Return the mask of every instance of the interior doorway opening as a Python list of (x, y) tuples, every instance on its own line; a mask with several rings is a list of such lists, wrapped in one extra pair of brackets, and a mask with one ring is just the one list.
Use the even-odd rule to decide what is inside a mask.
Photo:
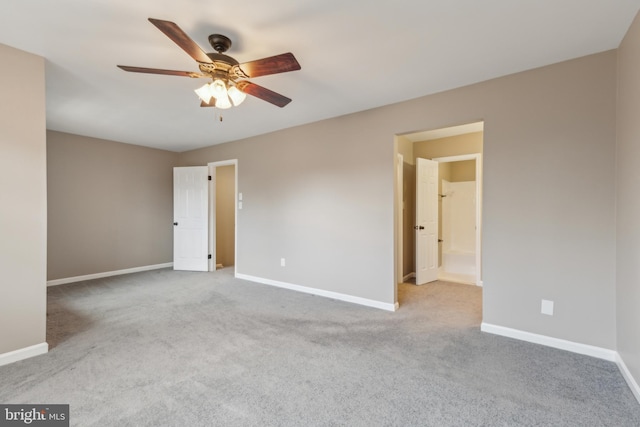
[(237, 209), (238, 205), (237, 178), (237, 159), (225, 161), (215, 162), (208, 164), (210, 180), (209, 191), (209, 252), (211, 256), (209, 260), (209, 271), (214, 271), (221, 268), (234, 267), (234, 275), (237, 268)]
[(440, 166), (439, 201), (440, 220), (439, 247), (439, 260), (438, 279), (448, 281), (467, 284), (482, 285), (481, 274), (481, 232), (482, 158), (480, 153), (436, 158)]
[(443, 280), (482, 286), (481, 264), (482, 154), (484, 123), (480, 122), (428, 131), (397, 135), (395, 142), (397, 151), (395, 180), (396, 184), (395, 230), (396, 242), (395, 261), (396, 283), (416, 283), (416, 273), (419, 261), (416, 257), (418, 240), (417, 235), (420, 231), (416, 210), (420, 203), (424, 206), (426, 202), (419, 200), (416, 183), (417, 176), (416, 159), (422, 158), (438, 162), (438, 194), (429, 203), (437, 203), (438, 221), (436, 241), (431, 241), (431, 249), (421, 251), (433, 255), (437, 251), (437, 276), (429, 275), (430, 280)]

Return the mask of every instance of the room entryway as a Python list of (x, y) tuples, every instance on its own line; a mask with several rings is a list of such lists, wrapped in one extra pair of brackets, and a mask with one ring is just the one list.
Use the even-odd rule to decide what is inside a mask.
[[(482, 286), (481, 271), (482, 150), (483, 140), (483, 121), (465, 125), (396, 136), (397, 157), (396, 168), (396, 273), (397, 283), (407, 282), (421, 284), (436, 280), (478, 285)], [(437, 186), (437, 194), (428, 196), (420, 182), (426, 183), (429, 174), (420, 171), (429, 160), (437, 165), (436, 172), (431, 171), (430, 175), (437, 174), (436, 183), (431, 182), (431, 187)], [(431, 219), (435, 214), (436, 224), (429, 227), (424, 212), (430, 212)], [(420, 273), (429, 266), (433, 267), (427, 275)]]
[(206, 166), (180, 167), (174, 168), (174, 269), (192, 271), (214, 271), (218, 268), (236, 266), (237, 212), (239, 206), (237, 188), (237, 160), (232, 160), (210, 163)]
[(438, 273), (438, 279), (458, 283), (481, 285), (481, 190), (482, 170), (481, 153), (445, 157), (433, 159), (440, 164), (439, 200), (440, 222), (440, 261)]
[(241, 203), (238, 199), (237, 186), (237, 160), (208, 163), (209, 173), (211, 177), (209, 193), (210, 197), (209, 208), (209, 224), (210, 228), (209, 245), (211, 256), (209, 263), (209, 272), (217, 269), (230, 267), (236, 265), (237, 209)]

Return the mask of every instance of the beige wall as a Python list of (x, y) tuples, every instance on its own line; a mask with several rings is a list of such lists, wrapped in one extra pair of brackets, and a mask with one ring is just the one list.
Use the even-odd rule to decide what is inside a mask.
[[(492, 112), (485, 115), (483, 169), (483, 280), (485, 285), (483, 295), (484, 322), (610, 349), (615, 348), (615, 229), (614, 170), (616, 79), (616, 51), (610, 51), (488, 82), (486, 87), (493, 95), (486, 94), (483, 100), (491, 105)], [(540, 315), (541, 299), (555, 301), (554, 316)]]
[(461, 182), (476, 181), (476, 160), (466, 160), (464, 161), (450, 162), (451, 168), (450, 182)]
[(640, 170), (638, 163), (640, 156), (640, 122), (638, 118), (640, 114), (640, 17), (638, 14), (620, 47), (618, 52), (617, 157), (617, 174), (616, 185), (617, 207), (617, 243), (616, 247), (617, 259), (616, 277), (617, 293), (617, 347), (620, 355), (636, 381), (640, 383), (640, 269), (638, 261), (640, 257)]
[(415, 164), (414, 158), (415, 158), (413, 151), (413, 147), (414, 143), (405, 136), (396, 136), (396, 144), (398, 153), (402, 155), (404, 162), (412, 165)]
[[(239, 159), (239, 191), (244, 193), (244, 208), (238, 216), (238, 273), (356, 296), (386, 303), (395, 303), (394, 236), (394, 136), (416, 130), (446, 127), (454, 123), (484, 121), (483, 320), (487, 323), (611, 349), (615, 347), (615, 288), (614, 167), (616, 71), (616, 52), (610, 51), (392, 105), (181, 154), (183, 165), (203, 165), (212, 161)], [(539, 314), (541, 298), (555, 301), (554, 317)], [(280, 267), (279, 258), (287, 257), (287, 268)]]
[[(238, 191), (243, 194), (243, 209), (238, 211), (236, 270), (241, 274), (351, 295), (391, 304), (395, 301), (393, 262), (394, 257), (393, 226), (393, 170), (394, 166), (393, 133), (378, 134), (378, 129), (364, 126), (360, 118), (354, 127), (353, 117), (367, 117), (366, 112), (284, 130), (277, 132), (181, 154), (182, 165), (204, 165), (209, 162), (238, 159)], [(286, 267), (280, 267), (280, 258), (286, 258)], [(382, 135), (386, 143), (376, 142)]]
[(235, 261), (235, 177), (235, 166), (232, 165), (216, 167), (216, 177), (215, 181), (216, 189), (216, 263), (221, 264), (225, 267), (234, 265)]
[(482, 153), (483, 149), (483, 132), (475, 132), (471, 133), (436, 139), (418, 142), (414, 143), (413, 151), (414, 157), (418, 157), (430, 159), (442, 157), (454, 156), (467, 154)]
[(45, 63), (43, 58), (0, 44), (0, 91), (3, 99), (0, 103), (0, 271), (2, 275), (0, 282), (0, 355), (32, 346), (41, 344), (46, 347), (46, 250), (47, 216), (45, 123)]
[(48, 276), (49, 280), (79, 276), (172, 262), (172, 204), (172, 167), (176, 165), (178, 157), (177, 153), (52, 131), (47, 131), (47, 178), (49, 195)]

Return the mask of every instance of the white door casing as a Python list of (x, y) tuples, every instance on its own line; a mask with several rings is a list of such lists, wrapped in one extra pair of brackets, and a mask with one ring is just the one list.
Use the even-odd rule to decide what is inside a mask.
[(208, 271), (208, 166), (200, 167), (174, 167), (174, 270), (203, 271)]
[(437, 280), (438, 276), (438, 182), (438, 162), (421, 158), (416, 158), (416, 227), (415, 252), (416, 284), (420, 285)]
[(404, 158), (402, 154), (397, 154), (396, 161), (396, 207), (395, 211), (396, 225), (396, 257), (395, 261), (396, 269), (396, 283), (402, 283), (404, 279), (404, 273), (403, 269), (404, 265), (403, 260), (403, 233), (404, 205), (403, 194), (404, 187), (403, 176)]

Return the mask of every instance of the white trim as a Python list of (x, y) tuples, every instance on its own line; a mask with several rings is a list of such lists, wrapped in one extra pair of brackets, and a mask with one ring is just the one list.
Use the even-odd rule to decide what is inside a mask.
[(432, 160), (442, 163), (462, 161), (471, 160), (475, 160), (479, 158), (480, 154), (481, 153), (474, 153), (470, 154), (466, 154), (451, 156), (432, 158)]
[(340, 293), (313, 288), (267, 279), (239, 273), (234, 276), (239, 279), (245, 280), (281, 288), (329, 298), (361, 305), (381, 309), (388, 311), (396, 311), (398, 307), (398, 303), (387, 303), (349, 295)]
[(403, 196), (403, 168), (404, 158), (402, 154), (396, 153), (396, 160), (395, 169), (396, 175), (396, 184), (395, 193), (396, 205), (394, 211), (394, 216), (396, 223), (396, 252), (395, 263), (397, 282), (401, 282), (403, 279), (402, 275), (403, 269), (403, 229), (404, 211), (403, 207), (404, 203)]
[(484, 323), (481, 324), (481, 331), (529, 342), (568, 351), (614, 362), (616, 361), (617, 353), (613, 350), (565, 340), (523, 331), (496, 325)]
[(48, 343), (44, 342), (39, 344), (38, 344), (1, 354), (0, 355), (0, 366), (6, 365), (12, 363), (29, 358), (43, 354), (48, 353)]
[(157, 264), (113, 271), (104, 272), (86, 275), (51, 280), (47, 281), (47, 286), (53, 286), (101, 278), (113, 276), (133, 273), (172, 267), (174, 262), (168, 262), (170, 263)]
[(616, 357), (615, 361), (623, 377), (627, 383), (633, 394), (640, 404), (640, 387), (631, 374), (619, 353), (616, 353)]

